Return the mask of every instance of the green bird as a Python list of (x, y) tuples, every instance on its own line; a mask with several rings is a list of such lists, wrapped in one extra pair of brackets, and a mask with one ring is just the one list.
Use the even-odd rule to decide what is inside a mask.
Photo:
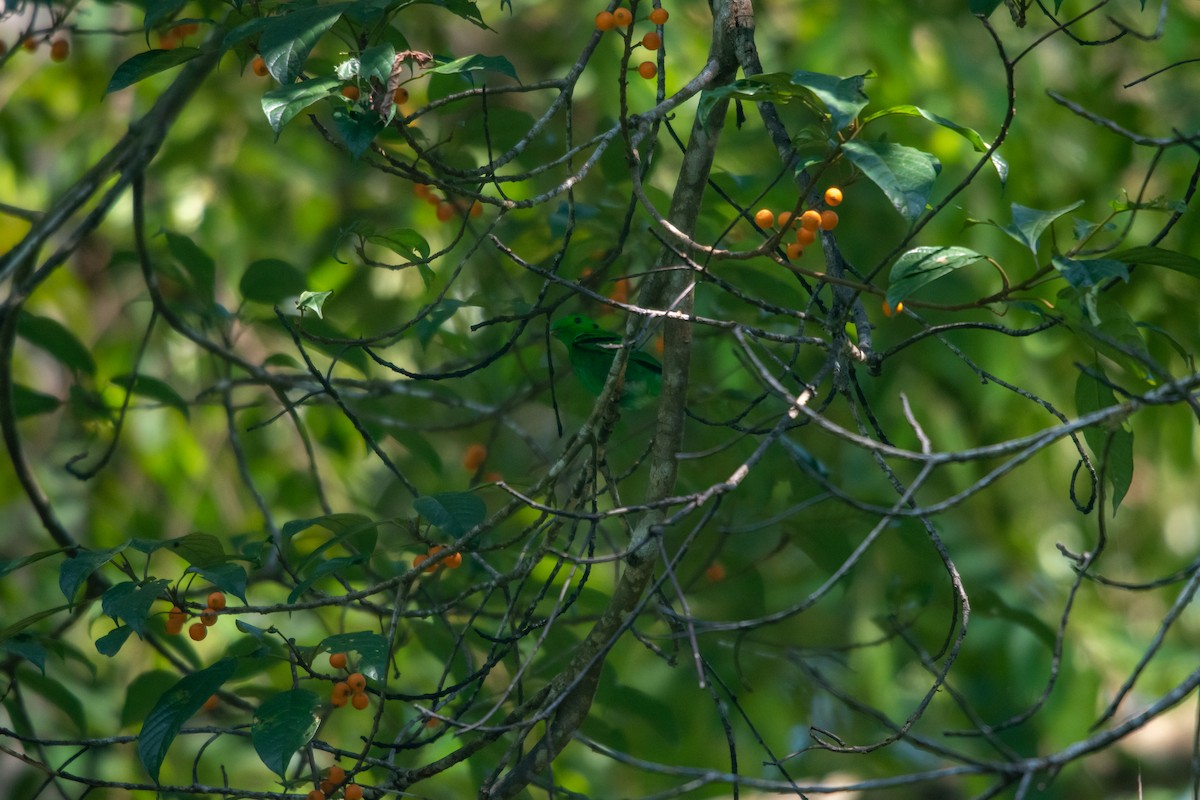
[[(569, 360), (574, 372), (586, 390), (597, 397), (601, 394), (608, 374), (622, 342), (621, 337), (600, 327), (595, 321), (583, 315), (572, 314), (560, 318), (551, 325), (551, 334), (567, 345)], [(662, 366), (658, 360), (646, 352), (638, 350), (630, 353), (626, 367), (624, 393), (621, 399), (622, 407), (634, 407), (648, 398), (660, 394)]]

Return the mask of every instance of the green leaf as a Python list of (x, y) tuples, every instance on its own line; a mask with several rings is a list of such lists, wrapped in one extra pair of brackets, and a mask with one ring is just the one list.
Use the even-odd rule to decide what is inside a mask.
[(135, 548), (148, 554), (164, 549), (170, 550), (193, 566), (208, 567), (224, 563), (231, 557), (226, 553), (220, 539), (210, 534), (199, 532), (193, 533), (167, 540), (134, 539), (131, 543)]
[(69, 608), (69, 606), (64, 605), (41, 610), (16, 622), (11, 624), (7, 627), (0, 630), (0, 642), (9, 640), (25, 629), (42, 620)]
[(36, 666), (43, 675), (45, 674), (45, 666), (46, 650), (42, 643), (31, 635), (22, 633), (6, 640), (0, 640), (0, 650), (6, 651), (25, 659)]
[(865, 80), (871, 73), (844, 78), (836, 76), (797, 70), (792, 73), (766, 73), (753, 76), (704, 92), (697, 112), (705, 119), (718, 102), (727, 99), (740, 99), (754, 102), (787, 103), (797, 101), (809, 108), (815, 116), (824, 119), (827, 115), (833, 132), (840, 131), (849, 125), (869, 101), (863, 89)]
[(359, 74), (366, 79), (375, 78), (382, 84), (386, 84), (390, 77), (395, 60), (395, 48), (388, 42), (363, 50), (359, 58), (360, 63)]
[(215, 301), (215, 279), (216, 269), (214, 260), (188, 236), (166, 230), (165, 236), (171, 255), (189, 274), (196, 292), (204, 307), (210, 307)]
[(386, 673), (388, 653), (388, 640), (379, 634), (369, 631), (360, 631), (333, 635), (323, 640), (316, 649), (316, 653), (323, 652), (355, 652), (359, 654), (358, 670), (371, 679), (378, 680)]
[(129, 625), (120, 625), (108, 633), (102, 636), (95, 641), (95, 645), (98, 652), (104, 656), (111, 657), (116, 656), (129, 637), (134, 631), (133, 627)]
[(476, 54), (438, 65), (428, 70), (428, 73), (448, 75), (453, 74), (461, 74), (479, 71), (488, 71), (500, 73), (519, 81), (516, 70), (509, 60), (501, 56), (487, 56)]
[(261, 101), (262, 108), (277, 139), (283, 127), (311, 104), (338, 93), (342, 81), (332, 75), (285, 85), (265, 93)]
[[(873, 113), (862, 120), (863, 126), (876, 119), (892, 115), (918, 116), (956, 133), (968, 141), (976, 152), (985, 153), (989, 148), (978, 132), (971, 128), (967, 127), (915, 105), (899, 105)], [(1008, 173), (1008, 164), (997, 152), (993, 152), (989, 158), (1000, 179), (1001, 187), (1006, 184)]]
[(249, 604), (246, 595), (247, 577), (245, 569), (237, 564), (223, 563), (206, 566), (193, 566), (188, 568), (187, 572), (197, 574), (225, 593), (234, 595), (244, 603)]
[(366, 562), (367, 556), (360, 554), (354, 556), (334, 558), (323, 561), (310, 570), (304, 579), (298, 582), (289, 594), (286, 602), (290, 604), (295, 603), (301, 597), (318, 581), (322, 578), (332, 574), (345, 574), (348, 569)]
[(30, 388), (15, 382), (12, 386), (13, 408), (14, 415), (19, 419), (54, 412), (62, 405), (62, 401), (57, 397)]
[(65, 552), (68, 548), (57, 548), (51, 550), (41, 551), (18, 559), (0, 560), (0, 578), (18, 569), (51, 556), (57, 555)]
[(1025, 207), (1015, 203), (1012, 204), (1012, 221), (1008, 226), (1004, 226), (1002, 230), (1015, 240), (1029, 248), (1036, 255), (1038, 247), (1038, 241), (1046, 229), (1054, 220), (1066, 214), (1082, 205), (1082, 200), (1060, 209), (1045, 211)]
[(376, 137), (385, 127), (384, 120), (376, 113), (361, 114), (352, 112), (344, 108), (339, 108), (334, 111), (332, 115), (334, 126), (343, 140), (352, 156), (357, 159), (367, 150)]
[(407, 259), (414, 262), (428, 260), (431, 251), (428, 241), (420, 234), (414, 230), (408, 229), (394, 229), (385, 233), (376, 235), (372, 234), (366, 237), (368, 242), (382, 246)]
[(78, 732), (83, 733), (87, 731), (87, 709), (78, 697), (76, 692), (51, 677), (24, 671), (19, 679), (23, 688), (34, 692), (60, 710)]
[(324, 302), (332, 295), (332, 291), (315, 292), (307, 291), (303, 291), (300, 295), (296, 302), (296, 307), (302, 311), (309, 310), (314, 312), (318, 318), (323, 318), (323, 313), (322, 311)]
[(326, 529), (340, 539), (377, 525), (378, 523), (365, 515), (356, 513), (336, 513), (312, 518), (289, 521), (282, 526), (281, 532), (285, 541), (306, 530), (316, 525)]
[(981, 254), (969, 249), (960, 247), (918, 247), (907, 252), (898, 259), (891, 269), (887, 294), (887, 301), (893, 307), (918, 289), (954, 271), (984, 258)]
[(239, 292), (245, 300), (268, 305), (274, 305), (290, 297), (300, 295), (306, 288), (306, 278), (298, 269), (289, 263), (280, 259), (269, 258), (255, 261), (248, 266), (239, 283)]
[(120, 717), (120, 725), (124, 727), (145, 718), (155, 703), (177, 680), (177, 674), (164, 670), (153, 670), (135, 677), (126, 690), (126, 694)]
[(31, 343), (41, 348), (74, 372), (80, 372), (90, 375), (94, 375), (96, 367), (90, 352), (75, 336), (71, 331), (60, 323), (50, 318), (37, 316), (22, 310), (17, 323), (17, 334)]
[(190, 418), (190, 412), (186, 401), (168, 384), (158, 379), (142, 374), (131, 375), (125, 374), (112, 378), (112, 382), (132, 393), (155, 401), (179, 411), (186, 419)]
[(276, 695), (265, 701), (256, 712), (251, 730), (252, 741), (255, 749), (263, 763), (282, 778), (286, 779), (286, 769), (293, 755), (310, 740), (317, 730), (321, 718), (315, 712), (320, 699), (314, 692), (303, 689), (293, 689)]
[(465, 20), (471, 22), (477, 26), (486, 30), (491, 30), (484, 22), (482, 17), (474, 0), (415, 0), (414, 5), (419, 4), (434, 5), (445, 9)]
[(423, 346), (427, 346), (434, 336), (440, 329), (442, 325), (456, 314), (457, 310), (467, 304), (462, 301), (446, 298), (441, 301), (438, 305), (418, 322), (415, 327), (418, 340)]
[[(1106, 428), (1091, 425), (1083, 430), (1085, 440), (1095, 457), (1100, 458), (1107, 452), (1107, 462), (1103, 467), (1110, 486), (1114, 515), (1131, 484), (1134, 466), (1133, 457), (1133, 433), (1122, 420)], [(1077, 380), (1075, 393), (1077, 413), (1083, 415), (1116, 405), (1116, 400), (1111, 388), (1087, 372), (1081, 372)], [(1104, 373), (1097, 364), (1094, 368), (1095, 373), (1103, 377)]]
[(66, 559), (60, 567), (59, 576), (59, 586), (69, 605), (73, 605), (75, 597), (79, 589), (95, 571), (107, 563), (126, 548), (127, 543), (110, 549), (97, 551), (91, 550), (81, 550), (73, 557)]
[(941, 169), (941, 163), (930, 154), (906, 146), (884, 142), (867, 142), (854, 140), (842, 144), (842, 150), (851, 162), (881, 189), (901, 215), (912, 224), (923, 212), (932, 192), (935, 180)]
[(476, 494), (468, 492), (449, 492), (422, 496), (414, 501), (413, 506), (419, 515), (449, 535), (457, 537), (463, 534), (483, 521), (486, 515), (486, 505)]
[(1065, 323), (1099, 353), (1119, 364), (1139, 380), (1153, 383), (1156, 371), (1163, 372), (1151, 357), (1139, 330), (1126, 310), (1106, 294), (1090, 289), (1068, 287), (1059, 292), (1056, 307)]
[(154, 49), (133, 56), (117, 67), (105, 91), (105, 95), (118, 91), (155, 74), (159, 73), (180, 65), (201, 55), (201, 50), (191, 47), (179, 47), (171, 50)]
[(238, 663), (237, 659), (225, 658), (206, 668), (185, 676), (163, 694), (147, 716), (138, 735), (138, 753), (140, 761), (154, 782), (158, 783), (160, 768), (170, 746), (185, 722), (198, 712), (208, 698), (217, 691), (233, 675)]
[(152, 604), (163, 596), (171, 581), (164, 579), (156, 579), (141, 583), (127, 581), (116, 584), (105, 591), (102, 597), (102, 611), (115, 620), (120, 619), (125, 621), (131, 629), (141, 636), (145, 634), (145, 624)]
[(1097, 259), (1078, 261), (1059, 255), (1052, 258), (1053, 267), (1059, 271), (1071, 286), (1081, 288), (1096, 286), (1113, 278), (1119, 278), (1126, 282), (1129, 282), (1129, 273), (1126, 265), (1121, 261), (1109, 259)]
[(188, 0), (151, 0), (145, 4), (144, 25), (144, 30), (147, 34), (161, 23), (170, 19), (187, 4)]
[(1109, 258), (1131, 265), (1142, 265), (1163, 267), (1196, 278), (1200, 278), (1200, 259), (1179, 252), (1151, 246), (1142, 246), (1107, 254)]
[[(259, 42), (259, 50), (270, 74), (287, 89), (302, 71), (310, 52), (320, 38), (334, 26), (351, 3), (334, 3), (303, 8), (271, 18), (270, 23), (264, 26)], [(277, 134), (279, 128), (273, 124)]]

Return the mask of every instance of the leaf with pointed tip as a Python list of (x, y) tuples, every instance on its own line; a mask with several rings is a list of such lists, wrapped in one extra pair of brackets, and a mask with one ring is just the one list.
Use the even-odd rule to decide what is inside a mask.
[(118, 91), (153, 75), (180, 65), (201, 55), (202, 51), (191, 47), (181, 47), (170, 50), (154, 49), (133, 56), (118, 66), (105, 90), (105, 95)]
[(873, 182), (879, 187), (903, 217), (912, 224), (924, 211), (941, 168), (940, 162), (930, 154), (906, 146), (885, 142), (870, 142), (854, 140), (842, 144), (842, 150), (848, 159)]
[(1000, 228), (1013, 239), (1027, 247), (1036, 255), (1038, 248), (1038, 242), (1041, 236), (1054, 220), (1082, 205), (1082, 200), (1059, 209), (1045, 211), (1026, 207), (1019, 204), (1013, 203), (1011, 207), (1012, 221), (1009, 225)]
[(918, 247), (907, 252), (898, 259), (891, 269), (887, 294), (887, 302), (894, 308), (904, 299), (920, 288), (954, 271), (984, 258), (981, 254), (969, 249), (960, 247)]
[(262, 703), (255, 714), (251, 730), (253, 745), (264, 765), (285, 779), (288, 764), (296, 752), (311, 740), (321, 720), (315, 712), (320, 700), (314, 692), (304, 689), (292, 689), (273, 696)]
[(157, 784), (161, 767), (169, 748), (185, 722), (197, 713), (210, 696), (219, 690), (222, 685), (234, 675), (238, 662), (236, 658), (224, 658), (209, 667), (184, 676), (163, 694), (147, 716), (137, 737), (139, 759), (150, 776)]

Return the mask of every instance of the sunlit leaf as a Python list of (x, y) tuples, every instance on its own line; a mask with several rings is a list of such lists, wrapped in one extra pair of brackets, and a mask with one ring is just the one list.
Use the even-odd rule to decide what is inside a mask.
[[(989, 149), (989, 145), (985, 142), (977, 131), (915, 105), (899, 105), (876, 112), (862, 119), (863, 126), (876, 119), (893, 115), (918, 116), (954, 132), (968, 141), (976, 152), (983, 153)], [(1008, 164), (997, 151), (988, 156), (999, 177), (1001, 186), (1005, 185), (1008, 175)]]
[(332, 295), (332, 291), (313, 292), (309, 291), (303, 291), (296, 302), (296, 307), (302, 311), (312, 311), (319, 318), (323, 318), (323, 306), (326, 300)]
[(970, 249), (959, 247), (918, 247), (907, 252), (898, 259), (891, 269), (886, 299), (892, 307), (896, 307), (898, 303), (920, 288), (956, 270), (974, 263), (985, 257)]
[(460, 74), (481, 71), (496, 72), (508, 76), (515, 80), (519, 80), (515, 69), (509, 60), (501, 56), (485, 56), (476, 54), (438, 65), (426, 71), (438, 74)]
[(1040, 238), (1053, 221), (1079, 207), (1083, 201), (1079, 201), (1068, 206), (1053, 210), (1044, 211), (1023, 206), (1014, 202), (1011, 207), (1012, 221), (1009, 225), (1000, 228), (1011, 237), (1028, 248), (1036, 255)]
[(260, 104), (277, 139), (283, 127), (306, 108), (319, 100), (335, 95), (341, 87), (341, 81), (332, 75), (291, 84), (287, 84), (265, 93)]
[(855, 140), (842, 144), (842, 149), (848, 159), (883, 191), (889, 200), (905, 219), (912, 223), (923, 213), (932, 191), (935, 180), (941, 169), (941, 163), (930, 154), (906, 146), (885, 142), (868, 142)]

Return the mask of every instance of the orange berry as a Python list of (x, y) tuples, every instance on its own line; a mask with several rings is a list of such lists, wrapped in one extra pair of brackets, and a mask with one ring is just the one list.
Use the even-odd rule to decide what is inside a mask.
[[(429, 557), (425, 554), (419, 554), (413, 558), (412, 565), (415, 568), (420, 567)], [(425, 571), (430, 572), (434, 570), (431, 568), (426, 568)]]
[(488, 450), (485, 445), (478, 443), (472, 443), (466, 450), (463, 460), (463, 464), (464, 468), (471, 472), (475, 471), (486, 461), (488, 454)]
[(173, 30), (169, 30), (159, 34), (159, 48), (165, 50), (173, 50), (179, 46), (180, 40)]
[(648, 80), (654, 78), (657, 74), (657, 67), (651, 60), (640, 63), (637, 69), (638, 74), (643, 78)]
[(347, 661), (347, 657), (345, 653), (331, 653), (329, 656), (329, 663), (332, 668), (337, 669), (342, 669), (346, 667)]
[(658, 50), (661, 45), (661, 36), (656, 32), (649, 32), (642, 38), (642, 45), (647, 49), (653, 51)]
[(34, 52), (40, 47), (40, 42), (31, 37), (26, 39), (21, 43), (24, 49), (30, 52)]
[(342, 96), (353, 102), (358, 100), (361, 94), (359, 88), (353, 84), (343, 85), (340, 91)]
[(168, 613), (168, 622), (177, 622), (181, 624), (186, 620), (187, 616), (186, 612), (185, 612), (177, 606), (172, 606), (171, 610)]
[(343, 791), (344, 800), (360, 800), (363, 796), (363, 790), (361, 786), (352, 783), (346, 786)]
[(831, 210), (826, 210), (821, 212), (820, 228), (823, 230), (832, 230), (837, 227), (839, 220), (838, 214)]
[(763, 208), (756, 212), (754, 216), (755, 223), (761, 228), (769, 228), (773, 226), (775, 221), (775, 216), (769, 209)]
[(726, 569), (720, 561), (715, 561), (706, 568), (705, 572), (705, 576), (707, 580), (713, 583), (717, 583), (725, 579), (726, 575)]
[(362, 673), (356, 672), (348, 676), (345, 682), (353, 694), (360, 694), (365, 690), (366, 684), (366, 678)]
[(345, 681), (335, 683), (331, 690), (331, 703), (336, 707), (342, 707), (348, 702), (351, 692), (349, 685)]
[(191, 625), (188, 630), (190, 638), (195, 641), (200, 641), (206, 638), (207, 634), (207, 627), (203, 624), (198, 622)]
[(357, 710), (363, 710), (367, 708), (369, 704), (369, 696), (364, 692), (352, 696), (351, 705)]
[(603, 32), (611, 30), (617, 25), (613, 13), (606, 11), (602, 11), (595, 15), (595, 28)]
[(650, 11), (649, 18), (652, 23), (656, 25), (662, 25), (669, 19), (669, 14), (665, 9), (659, 8)]
[(436, 217), (439, 221), (444, 222), (448, 221), (453, 218), (457, 210), (453, 204), (448, 202), (439, 202), (436, 209)]
[(807, 228), (801, 228), (796, 231), (796, 239), (799, 244), (803, 246), (806, 246), (815, 242), (817, 234), (815, 230)]
[(888, 317), (897, 316), (902, 313), (904, 307), (902, 301), (898, 302), (895, 308), (892, 308), (886, 299), (885, 299), (882, 304), (883, 313)]
[(478, 201), (474, 201), (469, 208), (469, 212), (470, 217), (475, 218), (480, 217), (483, 212), (483, 205)]
[(201, 624), (206, 627), (211, 627), (217, 623), (217, 613), (211, 608), (205, 608), (200, 615)]
[(405, 87), (401, 86), (395, 90), (393, 97), (393, 101), (395, 105), (401, 105), (407, 102), (409, 98), (409, 92)]
[(625, 27), (632, 23), (633, 19), (630, 9), (623, 8), (617, 8), (613, 13), (613, 17), (616, 25), (620, 27)]
[(326, 779), (334, 785), (339, 785), (345, 780), (346, 776), (345, 770), (339, 765), (334, 764), (328, 769)]
[(226, 596), (221, 591), (215, 591), (210, 593), (207, 599), (207, 603), (208, 607), (214, 610), (224, 610), (227, 606)]
[(252, 70), (258, 77), (264, 77), (268, 75), (269, 71), (264, 59), (261, 55), (256, 55), (251, 63)]
[(69, 42), (65, 39), (58, 39), (51, 44), (50, 51), (50, 57), (53, 62), (63, 62), (69, 57), (70, 49)]
[(787, 228), (791, 222), (792, 218), (792, 213), (788, 211), (782, 211), (777, 217), (777, 223), (780, 228)]
[(219, 697), (213, 693), (205, 702), (202, 708), (206, 711), (211, 711), (215, 709), (219, 703)]
[(460, 567), (464, 558), (461, 553), (455, 552), (444, 559), (442, 563), (449, 569), (456, 569)]
[(425, 722), (424, 725), (426, 729), (435, 729), (441, 724), (441, 720), (435, 717), (428, 717)]
[(800, 218), (800, 226), (805, 229), (816, 230), (820, 227), (821, 219), (821, 213), (815, 210), (810, 209), (803, 212)]
[(786, 245), (785, 251), (788, 259), (791, 260), (795, 260), (803, 256), (804, 246), (797, 242), (793, 242)]
[(839, 187), (830, 187), (825, 191), (824, 198), (826, 204), (831, 207), (840, 205), (843, 199), (843, 194)]
[(326, 796), (325, 792), (320, 789), (314, 789), (308, 793), (306, 800), (326, 800)]
[(173, 618), (169, 618), (165, 624), (165, 632), (169, 635), (178, 635), (182, 632), (183, 624), (183, 620), (177, 620)]

